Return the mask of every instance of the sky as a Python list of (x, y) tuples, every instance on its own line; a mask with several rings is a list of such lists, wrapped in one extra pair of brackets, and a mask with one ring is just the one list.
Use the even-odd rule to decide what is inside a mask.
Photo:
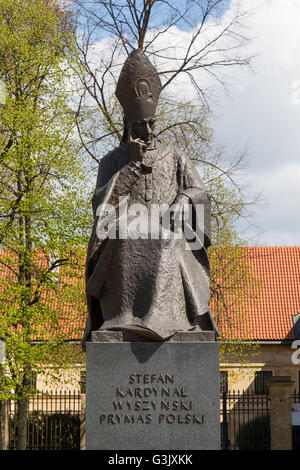
[(300, 17), (300, 2), (296, 0), (241, 0), (239, 1), (251, 14), (248, 33), (253, 37), (248, 50), (256, 54), (251, 73), (237, 69), (231, 72), (229, 94), (221, 94), (216, 109), (217, 116), (214, 122), (215, 135), (217, 139), (225, 144), (228, 152), (234, 154), (246, 144), (248, 156), (245, 179), (257, 193), (262, 193), (261, 203), (252, 209), (252, 221), (255, 227), (246, 227), (245, 236), (260, 245), (300, 245), (300, 239), (300, 99), (300, 66), (299, 55), (300, 33), (299, 23)]
[[(214, 118), (212, 122), (216, 141), (225, 146), (225, 152), (229, 159), (247, 149), (246, 168), (240, 178), (240, 184), (249, 187), (253, 197), (260, 195), (259, 201), (250, 209), (251, 217), (241, 221), (238, 228), (242, 236), (251, 244), (275, 246), (300, 245), (300, 75), (299, 47), (300, 41), (300, 0), (231, 0), (224, 15), (224, 22), (239, 7), (241, 11), (248, 12), (242, 20), (247, 27), (244, 33), (250, 39), (243, 47), (244, 56), (254, 57), (250, 68), (230, 67), (224, 73), (223, 77), (226, 83), (226, 89), (217, 86), (209, 77), (199, 73), (195, 78), (203, 87), (211, 90)], [(189, 89), (193, 99), (193, 91), (182, 76), (182, 83), (177, 89), (185, 90), (186, 97)], [(178, 33), (178, 44), (184, 44), (187, 32)]]
[[(243, 47), (243, 55), (248, 56), (255, 56), (251, 68), (229, 67), (224, 69), (223, 77), (227, 85), (226, 90), (202, 70), (194, 75), (195, 80), (204, 88), (210, 90), (214, 117), (211, 123), (215, 133), (216, 142), (224, 146), (229, 159), (247, 148), (247, 166), (240, 178), (240, 184), (250, 186), (253, 194), (261, 194), (260, 202), (251, 208), (251, 218), (246, 222), (242, 221), (238, 227), (243, 237), (252, 244), (280, 246), (300, 244), (300, 219), (299, 215), (300, 191), (300, 68), (299, 54), (300, 34), (299, 22), (300, 18), (300, 0), (228, 0), (226, 12), (221, 12), (218, 19), (220, 27), (233, 13), (237, 7), (249, 13), (242, 19), (248, 29), (242, 31), (251, 39)], [(170, 43), (171, 62), (169, 57), (166, 63), (168, 67), (182, 55), (192, 33), (185, 28), (175, 27), (162, 37), (162, 48)], [(172, 83), (172, 91), (177, 97), (181, 95), (190, 100), (196, 99), (194, 90), (186, 76), (182, 75)], [(105, 38), (97, 44), (94, 53), (95, 58), (110, 51), (110, 38)], [(163, 59), (154, 63), (158, 70), (164, 70), (165, 65)], [(193, 47), (202, 47), (200, 42)], [(206, 31), (209, 38), (210, 29)], [(215, 31), (215, 25), (210, 31)]]

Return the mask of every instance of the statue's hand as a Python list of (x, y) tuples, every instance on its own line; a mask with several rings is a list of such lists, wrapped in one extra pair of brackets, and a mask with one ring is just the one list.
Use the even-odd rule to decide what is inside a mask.
[(142, 162), (145, 156), (147, 148), (146, 144), (140, 139), (130, 139), (128, 142), (131, 158), (132, 161), (138, 162)]
[(170, 220), (171, 224), (171, 228), (174, 229), (175, 217), (175, 213), (183, 212), (184, 206), (185, 205), (191, 204), (190, 203), (189, 197), (183, 194), (178, 194), (173, 204), (172, 205), (172, 209), (173, 209), (171, 213)]

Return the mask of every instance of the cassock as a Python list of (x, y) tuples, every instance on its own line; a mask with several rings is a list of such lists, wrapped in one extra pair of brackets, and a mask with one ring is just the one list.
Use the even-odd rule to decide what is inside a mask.
[[(209, 263), (206, 250), (210, 244), (210, 197), (196, 170), (187, 156), (172, 147), (156, 142), (154, 148), (147, 151), (147, 165), (139, 165), (131, 161), (129, 149), (126, 144), (122, 144), (100, 160), (96, 186), (92, 201), (95, 220), (89, 244), (86, 265), (86, 291), (89, 314), (86, 325), (83, 342), (89, 341), (93, 330), (110, 330), (133, 331), (141, 337), (159, 341), (168, 339), (178, 331), (189, 331), (195, 329), (195, 324), (202, 325), (201, 329), (217, 331), (208, 306), (210, 292), (209, 285)], [(192, 207), (191, 227), (195, 236), (167, 237), (160, 234), (156, 235), (145, 225), (148, 236), (120, 235), (119, 229), (114, 231), (115, 236), (111, 236), (112, 231), (99, 235), (99, 223), (103, 217), (103, 208), (110, 206), (116, 209), (117, 217), (121, 218), (120, 201), (126, 201), (125, 215), (130, 222), (130, 207), (140, 206), (145, 217), (149, 219), (149, 210), (162, 206), (170, 209), (180, 194)], [(200, 220), (195, 217), (197, 205), (202, 208)], [(197, 237), (202, 239), (203, 244), (194, 243)]]

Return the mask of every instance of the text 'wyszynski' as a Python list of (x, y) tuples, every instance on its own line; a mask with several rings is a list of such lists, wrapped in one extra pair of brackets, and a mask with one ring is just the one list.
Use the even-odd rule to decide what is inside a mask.
[(186, 202), (183, 204), (174, 204), (170, 206), (167, 204), (150, 204), (147, 206), (137, 203), (128, 205), (128, 196), (119, 197), (119, 203), (115, 206), (111, 204), (100, 204), (97, 209), (96, 214), (98, 219), (96, 229), (96, 233), (99, 240), (103, 240), (107, 238), (124, 240), (128, 239), (175, 240), (186, 240), (186, 249), (193, 250), (198, 250), (203, 248), (204, 240), (204, 204), (199, 204), (193, 205)]

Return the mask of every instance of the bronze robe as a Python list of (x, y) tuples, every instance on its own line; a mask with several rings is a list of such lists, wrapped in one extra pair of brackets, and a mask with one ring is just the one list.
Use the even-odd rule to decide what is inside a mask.
[[(96, 187), (93, 198), (94, 224), (88, 248), (86, 267), (86, 291), (89, 314), (86, 325), (83, 342), (88, 341), (92, 331), (100, 329), (107, 330), (130, 330), (152, 340), (163, 340), (170, 337), (177, 331), (186, 331), (194, 329), (193, 323), (205, 314), (207, 327), (201, 329), (217, 330), (208, 308), (209, 294), (209, 263), (206, 250), (210, 243), (210, 198), (196, 170), (188, 157), (171, 147), (158, 143), (156, 149), (151, 151), (152, 164), (149, 171), (138, 170), (130, 160), (130, 155), (126, 144), (122, 144), (100, 160)], [(99, 217), (96, 213), (99, 205), (108, 203), (117, 206), (120, 196), (128, 196), (128, 204), (139, 203), (148, 208), (153, 204), (166, 204), (171, 207), (179, 193), (186, 195), (193, 206), (205, 200), (203, 247), (194, 251), (186, 249), (187, 239), (131, 239), (97, 239), (96, 230)]]

